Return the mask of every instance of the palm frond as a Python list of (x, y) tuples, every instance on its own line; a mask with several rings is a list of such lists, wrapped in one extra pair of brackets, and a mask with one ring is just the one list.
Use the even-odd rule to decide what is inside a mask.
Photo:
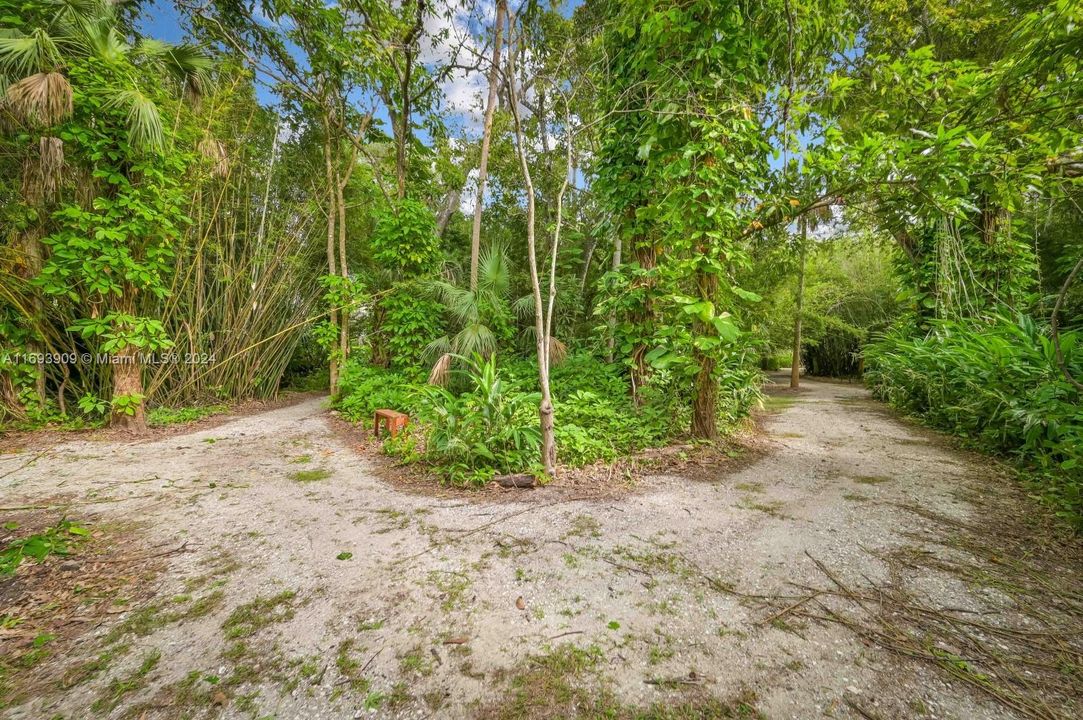
[(87, 55), (109, 62), (116, 62), (122, 60), (131, 52), (131, 48), (117, 29), (115, 14), (110, 3), (103, 9), (90, 15), (82, 15), (73, 17), (71, 25), (70, 36), (64, 40)]
[(170, 44), (164, 41), (152, 38), (143, 38), (133, 49), (133, 54), (138, 57), (144, 57), (150, 59), (154, 59), (161, 58), (169, 53), (172, 47)]
[(528, 319), (533, 317), (535, 305), (532, 293), (521, 297), (513, 302), (512, 307), (517, 316), (521, 319)]
[(5, 95), (13, 112), (24, 122), (34, 125), (51, 126), (57, 124), (72, 113), (73, 105), (73, 90), (65, 75), (55, 72), (32, 74), (8, 87)]
[(160, 116), (157, 106), (148, 98), (137, 90), (131, 90), (120, 91), (114, 98), (109, 101), (108, 106), (116, 108), (126, 108), (129, 128), (129, 142), (134, 147), (153, 151), (160, 150), (164, 144), (164, 134)]
[(466, 325), (460, 332), (456, 334), (452, 342), (452, 345), (457, 355), (472, 356), (476, 354), (483, 357), (487, 357), (495, 352), (497, 346), (496, 339), (491, 330), (485, 325), (475, 322)]
[(506, 248), (501, 244), (493, 244), (483, 249), (479, 257), (479, 287), (488, 290), (497, 296), (502, 297), (506, 294), (509, 286), (509, 274)]
[(170, 45), (162, 58), (166, 68), (182, 86), (184, 96), (195, 105), (212, 89), (211, 74), (213, 67), (213, 60), (202, 48), (190, 44)]
[(29, 35), (0, 36), (0, 72), (16, 77), (54, 70), (61, 64), (61, 58), (55, 39), (42, 29), (36, 28)]
[(429, 342), (423, 352), (423, 357), (430, 359), (439, 357), (450, 352), (452, 347), (451, 340), (446, 335)]
[(427, 380), (428, 384), (446, 387), (450, 378), (450, 369), (454, 356), (450, 353), (443, 353), (434, 365)]
[(458, 322), (464, 323), (477, 322), (478, 318), (478, 305), (476, 295), (467, 289), (459, 287), (449, 282), (442, 280), (436, 280), (428, 284), (431, 290)]
[(95, 17), (114, 12), (112, 0), (52, 0), (51, 4), (58, 8), (54, 18), (54, 23), (60, 27), (70, 29), (78, 20)]

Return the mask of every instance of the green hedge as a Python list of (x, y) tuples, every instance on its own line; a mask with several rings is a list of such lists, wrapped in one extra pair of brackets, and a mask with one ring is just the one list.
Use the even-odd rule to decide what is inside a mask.
[[(985, 449), (1012, 456), (1036, 472), (1042, 496), (1057, 507), (1059, 514), (1083, 529), (1083, 398), (1077, 388), (1067, 381), (1056, 362), (1054, 346), (1046, 328), (1039, 327), (1031, 318), (996, 316), (985, 321), (937, 321), (925, 335), (915, 336), (913, 331), (898, 326), (865, 348), (867, 383), (878, 397), (905, 411), (919, 416), (928, 424), (967, 439)], [(1083, 354), (1079, 332), (1062, 332), (1060, 342), (1065, 361), (1074, 378), (1083, 377)]]

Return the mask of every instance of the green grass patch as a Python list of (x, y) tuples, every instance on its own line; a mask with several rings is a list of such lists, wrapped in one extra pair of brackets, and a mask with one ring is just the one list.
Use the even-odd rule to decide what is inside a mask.
[(100, 716), (103, 716), (111, 711), (123, 700), (124, 696), (145, 686), (147, 677), (157, 666), (161, 657), (161, 651), (154, 649), (145, 655), (139, 667), (125, 677), (112, 680), (102, 691), (91, 706), (91, 710)]
[(316, 469), (296, 471), (290, 475), (290, 479), (299, 483), (306, 483), (322, 481), (332, 476), (332, 472), (324, 468), (318, 468)]
[(234, 639), (250, 637), (269, 625), (287, 621), (295, 616), (296, 591), (288, 590), (272, 596), (257, 598), (234, 609), (222, 626), (227, 638)]
[[(592, 720), (715, 720), (762, 717), (754, 706), (755, 696), (745, 692), (730, 702), (713, 697), (698, 689), (684, 684), (679, 685), (685, 694), (677, 698), (647, 706), (636, 706), (622, 703), (611, 688), (609, 679), (604, 675), (605, 657), (600, 648), (593, 645), (583, 648), (567, 643), (532, 657), (510, 676), (504, 697), (479, 709), (475, 716), (481, 720), (563, 720), (567, 718), (586, 718)], [(665, 687), (668, 681), (678, 687), (679, 679), (660, 679), (655, 684)]]
[(890, 481), (891, 478), (884, 476), (859, 476), (852, 479), (855, 483), (867, 485), (875, 485)]

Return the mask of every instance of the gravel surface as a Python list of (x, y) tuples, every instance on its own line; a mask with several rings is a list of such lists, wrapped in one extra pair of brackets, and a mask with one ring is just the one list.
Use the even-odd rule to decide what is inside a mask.
[[(961, 521), (980, 519), (965, 497), (982, 486), (1009, 482), (987, 464), (890, 415), (858, 385), (805, 381), (804, 389), (762, 423), (770, 450), (753, 463), (713, 478), (649, 477), (623, 499), (582, 500), (526, 490), (500, 503), (401, 492), (376, 477), (371, 462), (342, 442), (319, 398), (151, 442), (79, 441), (0, 456), (2, 505), (66, 503), (68, 515), (92, 526), (124, 524), (132, 552), (162, 553), (162, 569), (132, 608), (119, 603), (115, 613), (34, 670), (43, 677), (60, 677), (111, 648), (119, 648), (96, 674), (63, 690), (55, 683), (0, 714), (8, 718), (195, 717), (247, 718), (473, 717), (499, 708), (514, 674), (532, 668), (530, 659), (567, 643), (597, 649), (599, 681), (624, 705), (646, 707), (694, 691), (722, 698), (745, 696), (766, 718), (867, 717), (1002, 718), (1018, 715), (934, 665), (886, 651), (836, 623), (812, 622), (784, 611), (799, 587), (830, 587), (818, 561), (844, 583), (883, 583), (890, 569), (879, 557), (912, 544), (911, 531), (939, 532), (938, 523), (902, 508), (916, 504)], [(982, 608), (1002, 600), (993, 592), (940, 572), (914, 578), (924, 597), (948, 606)], [(158, 609), (144, 626), (131, 620), (148, 606)], [(159, 652), (161, 658), (143, 673), (139, 667)]]

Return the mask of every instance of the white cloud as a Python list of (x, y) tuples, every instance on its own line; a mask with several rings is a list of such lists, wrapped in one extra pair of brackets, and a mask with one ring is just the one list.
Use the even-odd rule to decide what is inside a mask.
[[(421, 43), (420, 61), (431, 69), (436, 69), (451, 62), (468, 65), (475, 64), (479, 56), (492, 53), (487, 41), (495, 15), (495, 3), (491, 0), (450, 0), (425, 20), (425, 31)], [(441, 86), (445, 110), (467, 135), (474, 137), (480, 136), (487, 85), (487, 75), (483, 61), (479, 70), (455, 70)]]

